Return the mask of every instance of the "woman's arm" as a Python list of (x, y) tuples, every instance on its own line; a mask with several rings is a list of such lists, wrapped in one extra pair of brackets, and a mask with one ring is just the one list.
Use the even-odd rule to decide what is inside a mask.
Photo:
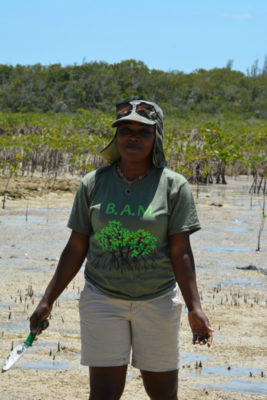
[[(30, 327), (32, 332), (35, 334), (38, 329), (40, 322), (47, 319), (51, 312), (53, 304), (77, 273), (82, 265), (87, 253), (89, 245), (89, 236), (75, 231), (72, 231), (68, 242), (62, 253), (56, 270), (40, 302), (33, 313), (30, 319)], [(47, 328), (48, 324), (48, 320), (44, 325), (42, 330)]]
[(179, 286), (189, 312), (188, 317), (193, 335), (193, 343), (206, 344), (210, 346), (212, 342), (212, 334), (213, 330), (210, 325), (208, 319), (202, 309), (200, 298), (197, 286), (195, 269), (194, 260), (191, 248), (189, 236), (189, 232), (182, 232), (170, 236), (169, 241), (172, 265), (176, 280)]

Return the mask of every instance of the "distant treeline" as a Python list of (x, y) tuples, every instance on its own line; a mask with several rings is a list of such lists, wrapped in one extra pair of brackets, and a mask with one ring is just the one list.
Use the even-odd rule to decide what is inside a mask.
[(253, 116), (260, 119), (267, 119), (267, 65), (259, 72), (256, 64), (246, 76), (241, 72), (232, 70), (231, 63), (225, 68), (206, 70), (200, 69), (192, 73), (186, 74), (179, 71), (164, 72), (159, 70), (149, 69), (142, 61), (129, 60), (114, 64), (110, 64), (103, 62), (94, 62), (68, 66), (64, 67), (59, 64), (45, 66), (38, 64), (27, 66), (19, 65), (15, 66), (5, 65), (0, 65), (0, 111), (19, 112), (74, 112), (80, 109), (99, 109), (106, 112), (114, 112), (114, 105), (119, 102), (135, 98), (144, 98), (159, 103), (169, 115), (184, 116), (192, 114), (204, 114), (216, 116), (221, 114), (236, 113), (249, 117)]

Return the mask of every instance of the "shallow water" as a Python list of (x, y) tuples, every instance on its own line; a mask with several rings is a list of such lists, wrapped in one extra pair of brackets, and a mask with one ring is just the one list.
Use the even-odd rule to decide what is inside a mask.
[(248, 252), (255, 251), (252, 249), (234, 248), (230, 248), (210, 247), (201, 247), (197, 249), (200, 250), (206, 250), (218, 252), (238, 252), (236, 253), (244, 252)]
[(64, 361), (58, 361), (54, 360), (48, 361), (49, 360), (46, 360), (42, 361), (24, 362), (20, 363), (19, 367), (22, 369), (32, 369), (37, 370), (35, 369), (41, 370), (45, 369), (46, 370), (65, 370), (74, 368), (71, 364)]
[(239, 366), (235, 366), (228, 370), (228, 367), (224, 366), (211, 366), (207, 367), (203, 366), (202, 368), (196, 368), (194, 367), (190, 369), (190, 373), (187, 368), (187, 370), (185, 370), (186, 375), (192, 374), (190, 375), (205, 377), (209, 376), (214, 377), (214, 376), (231, 377), (249, 377), (251, 372), (254, 376), (260, 377), (262, 369), (258, 368), (244, 367)]
[[(253, 377), (260, 377), (261, 369), (257, 368), (233, 366), (230, 370), (224, 366), (212, 366), (206, 367), (203, 364), (212, 357), (203, 354), (187, 353), (181, 353), (181, 359), (180, 376), (183, 377), (194, 376), (199, 378), (210, 377), (226, 377), (230, 378), (235, 377), (248, 377), (252, 374), (251, 380), (228, 380), (227, 382), (217, 385), (202, 385), (206, 387), (212, 387), (224, 390), (229, 390), (244, 393), (267, 393), (267, 382), (258, 382), (252, 381)], [(19, 360), (14, 368), (24, 369), (45, 370), (65, 370), (76, 369), (79, 365), (80, 354), (76, 353), (73, 360), (68, 362), (62, 359), (62, 353), (57, 353), (53, 349), (53, 354), (55, 354), (55, 359), (47, 355), (34, 354), (35, 361)], [(128, 371), (126, 380), (130, 380), (140, 375), (139, 369), (131, 368)], [(54, 343), (46, 343), (42, 342), (35, 345), (35, 347), (47, 347), (55, 349), (57, 345)], [(202, 368), (195, 368), (194, 363), (202, 361)]]
[[(225, 228), (224, 231), (227, 232), (257, 232), (259, 231), (255, 228), (239, 227), (234, 227), (230, 228)], [(206, 232), (210, 232), (217, 233), (221, 231), (221, 229), (213, 227), (208, 227), (210, 228), (203, 228), (203, 231)]]
[[(229, 390), (244, 393), (267, 393), (267, 385), (266, 378), (261, 378), (261, 375), (264, 369), (245, 366), (232, 366), (230, 367), (217, 365), (205, 366), (205, 362), (208, 360), (212, 360), (213, 356), (206, 356), (202, 354), (189, 353), (181, 354), (181, 365), (179, 373), (181, 377), (185, 376), (186, 377), (192, 376), (200, 379), (208, 377), (212, 378), (221, 377), (230, 378), (226, 382), (219, 385), (212, 385), (210, 384), (202, 386), (217, 388), (223, 390)], [(229, 380), (234, 377), (249, 378), (251, 381), (243, 380)], [(256, 377), (263, 379), (263, 382), (256, 382), (252, 380)], [(202, 367), (198, 367), (201, 360)], [(214, 335), (215, 339), (219, 335)]]
[(10, 305), (4, 302), (0, 302), (0, 307), (10, 307)]
[(247, 380), (232, 380), (225, 383), (217, 385), (205, 385), (205, 387), (213, 387), (222, 390), (238, 392), (240, 393), (267, 394), (267, 383), (265, 382), (255, 382)]
[[(23, 330), (26, 332), (28, 331), (29, 327), (29, 323), (28, 321), (22, 322), (16, 322), (13, 321), (9, 322), (0, 324), (0, 329), (3, 330), (10, 330), (14, 331), (19, 330)], [(27, 334), (28, 333), (24, 334), (27, 335)], [(26, 335), (25, 338), (26, 340)]]
[(201, 361), (202, 363), (213, 357), (211, 355), (192, 353), (181, 353), (180, 358), (180, 364), (182, 369), (186, 363), (186, 365)]
[[(253, 275), (248, 271), (247, 279), (244, 271), (236, 270), (237, 266), (255, 265), (259, 268), (267, 268), (267, 225), (263, 230), (261, 240), (261, 252), (256, 253), (258, 231), (261, 219), (261, 197), (254, 196), (252, 209), (250, 205), (249, 182), (245, 180), (241, 186), (235, 187), (235, 183), (232, 179), (229, 185), (218, 185), (204, 186), (200, 188), (200, 197), (196, 200), (199, 216), (203, 229), (192, 236), (191, 240), (197, 267), (197, 272), (206, 276), (209, 284), (215, 288), (217, 284), (225, 287), (233, 285), (258, 289), (260, 295), (266, 291), (266, 277), (262, 274)], [(10, 273), (14, 277), (18, 274), (20, 279), (26, 274), (34, 279), (40, 271), (47, 272), (50, 276), (54, 269), (60, 254), (69, 236), (70, 231), (66, 227), (71, 206), (53, 208), (50, 204), (49, 208), (43, 207), (32, 210), (29, 206), (27, 221), (25, 208), (11, 211), (7, 210), (0, 210), (0, 273), (2, 277)], [(234, 366), (228, 372), (227, 367), (218, 365), (205, 367), (205, 362), (212, 362), (212, 356), (194, 353), (182, 353), (180, 373), (185, 376), (196, 376), (200, 379), (207, 377), (220, 377), (229, 378), (226, 383), (215, 386), (223, 390), (230, 390), (240, 392), (263, 393), (267, 390), (265, 382), (255, 382), (249, 380), (249, 372), (258, 377), (262, 369), (239, 366)], [(53, 361), (47, 353), (41, 356), (36, 356), (34, 360), (24, 359), (17, 364), (17, 368), (26, 369), (69, 369), (77, 367), (79, 354), (72, 361), (68, 361), (64, 355), (57, 356)], [(23, 331), (27, 337), (29, 326), (29, 321), (18, 321), (19, 316), (14, 320), (1, 320), (0, 329), (4, 331), (13, 332)], [(3, 297), (0, 303), (1, 315), (8, 315), (9, 300)], [(78, 294), (64, 292), (60, 298), (74, 300), (79, 298)], [(37, 350), (49, 351), (51, 344), (36, 344)], [(136, 370), (131, 370), (126, 379), (132, 379), (140, 373)], [(204, 364), (202, 368), (195, 369), (195, 363), (200, 361)], [(36, 300), (41, 297), (41, 293), (33, 293)], [(65, 329), (68, 334), (78, 334), (70, 329)], [(223, 207), (216, 207), (211, 203), (220, 203)], [(221, 336), (216, 333), (215, 338)], [(236, 377), (245, 379), (231, 379)]]
[(242, 286), (251, 285), (262, 285), (262, 282), (258, 280), (254, 280), (238, 279), (234, 279), (230, 280), (223, 280), (219, 283), (224, 284), (237, 284)]

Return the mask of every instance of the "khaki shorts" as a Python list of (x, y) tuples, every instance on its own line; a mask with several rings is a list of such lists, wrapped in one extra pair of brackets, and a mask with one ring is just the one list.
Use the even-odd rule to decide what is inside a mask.
[(160, 372), (175, 370), (179, 368), (179, 334), (182, 303), (175, 288), (166, 294), (151, 300), (143, 301), (130, 301), (113, 298), (103, 294), (87, 281), (80, 297), (79, 307), (80, 311), (81, 339), (81, 364), (93, 367), (121, 366), (129, 364), (131, 352), (132, 356), (131, 364), (141, 370)]

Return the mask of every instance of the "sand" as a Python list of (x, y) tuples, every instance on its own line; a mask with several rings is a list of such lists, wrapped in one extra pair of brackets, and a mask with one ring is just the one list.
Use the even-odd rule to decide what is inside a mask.
[[(201, 294), (203, 307), (208, 315), (215, 332), (213, 345), (210, 349), (193, 345), (185, 311), (182, 316), (181, 345), (181, 362), (179, 386), (179, 400), (191, 399), (266, 400), (267, 385), (266, 336), (267, 307), (266, 298), (267, 241), (266, 226), (261, 237), (261, 251), (256, 252), (258, 231), (261, 219), (262, 196), (254, 196), (251, 209), (248, 192), (251, 182), (246, 176), (235, 180), (228, 178), (228, 185), (201, 187), (199, 196), (196, 200), (199, 215), (203, 229), (192, 236), (192, 243), (197, 269), (199, 290)], [(12, 347), (24, 341), (29, 331), (29, 318), (53, 273), (60, 255), (69, 235), (69, 230), (65, 227), (78, 180), (63, 180), (51, 186), (37, 178), (33, 180), (11, 181), (5, 209), (0, 210), (0, 270), (1, 274), (0, 291), (0, 363), (4, 361)], [(78, 305), (79, 293), (83, 286), (82, 269), (54, 305), (49, 327), (12, 369), (0, 375), (0, 388), (1, 398), (11, 400), (87, 399), (89, 391), (88, 368), (79, 364), (80, 350)], [(148, 399), (138, 370), (130, 367), (122, 400), (139, 400)], [(256, 270), (236, 269), (254, 265)], [(2, 190), (6, 181), (0, 180)]]

